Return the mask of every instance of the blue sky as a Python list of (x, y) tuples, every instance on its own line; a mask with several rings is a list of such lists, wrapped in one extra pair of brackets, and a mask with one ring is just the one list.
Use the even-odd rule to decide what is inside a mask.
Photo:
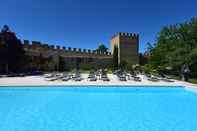
[(124, 0), (5, 0), (1, 1), (0, 24), (1, 28), (5, 24), (9, 25), (11, 29), (15, 32), (20, 39), (35, 40), (51, 44), (68, 46), (72, 47), (81, 48), (93, 49), (97, 48), (99, 42), (104, 43), (108, 48), (110, 38), (117, 32), (128, 32), (139, 33), (140, 37), (140, 52), (143, 52), (146, 48), (146, 42), (155, 42), (157, 34), (164, 25), (174, 24), (186, 21), (193, 17), (197, 17), (197, 0)]

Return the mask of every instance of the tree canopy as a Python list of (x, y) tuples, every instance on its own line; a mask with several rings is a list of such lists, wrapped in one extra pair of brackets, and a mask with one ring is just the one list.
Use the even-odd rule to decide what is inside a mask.
[(150, 55), (149, 64), (150, 64), (156, 68), (160, 67), (164, 68), (168, 67), (172, 67), (174, 70), (179, 71), (182, 65), (186, 63), (190, 66), (193, 71), (197, 71), (197, 18), (192, 18), (190, 21), (179, 24), (167, 26), (163, 28), (162, 29), (158, 34), (156, 43), (151, 47), (151, 45), (149, 45), (149, 51)]
[(24, 54), (24, 52), (22, 44), (20, 40), (16, 37), (15, 33), (10, 31), (9, 27), (6, 24), (1, 31), (0, 34), (0, 60), (1, 68), (0, 66), (2, 72), (15, 72), (19, 70), (21, 66)]
[(97, 47), (97, 51), (103, 53), (107, 52), (108, 49), (104, 44), (100, 43), (98, 49)]

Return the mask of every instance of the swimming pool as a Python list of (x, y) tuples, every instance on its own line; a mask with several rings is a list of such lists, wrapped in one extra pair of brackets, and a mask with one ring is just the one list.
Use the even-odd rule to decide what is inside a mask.
[(185, 88), (174, 88), (154, 87), (152, 88), (136, 87), (131, 88), (127, 87), (117, 88), (113, 87), (93, 88), (95, 87), (82, 88), (74, 87), (70, 88), (58, 87), (41, 87), (37, 88), (33, 87), (4, 87), (0, 89), (0, 131), (193, 131), (197, 129), (197, 93), (183, 89)]

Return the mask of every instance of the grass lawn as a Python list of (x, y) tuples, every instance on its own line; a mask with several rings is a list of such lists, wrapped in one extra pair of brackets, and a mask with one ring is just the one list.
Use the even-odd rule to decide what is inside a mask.
[(189, 82), (196, 84), (197, 84), (197, 78), (191, 78), (190, 77)]
[[(192, 83), (197, 84), (197, 78), (189, 78), (189, 82)], [(177, 80), (181, 80), (179, 76), (176, 76), (174, 75), (170, 77), (172, 77), (172, 78)]]

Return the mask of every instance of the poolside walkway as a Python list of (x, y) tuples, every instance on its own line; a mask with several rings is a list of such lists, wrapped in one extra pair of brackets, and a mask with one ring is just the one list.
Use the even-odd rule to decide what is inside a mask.
[(125, 82), (119, 81), (117, 77), (116, 76), (112, 74), (108, 74), (108, 76), (110, 79), (110, 81), (109, 82), (105, 82), (101, 80), (97, 80), (96, 82), (92, 82), (87, 80), (88, 74), (82, 74), (82, 78), (86, 78), (85, 79), (79, 82), (73, 81), (72, 80), (64, 82), (59, 80), (55, 81), (46, 81), (43, 76), (36, 76), (18, 77), (12, 77), (0, 78), (0, 86), (51, 86), (56, 85), (61, 86), (76, 85), (83, 85), (83, 86), (87, 85), (106, 86), (111, 86), (115, 85), (122, 86), (126, 85), (127, 86), (172, 86), (170, 87), (179, 86), (183, 86), (195, 89), (197, 89), (197, 84), (193, 84), (181, 81), (174, 80), (176, 81), (174, 82), (165, 82), (161, 81), (157, 82), (153, 82), (146, 80), (146, 78), (142, 75), (139, 76), (143, 79), (142, 80), (141, 82), (138, 82), (130, 80)]

